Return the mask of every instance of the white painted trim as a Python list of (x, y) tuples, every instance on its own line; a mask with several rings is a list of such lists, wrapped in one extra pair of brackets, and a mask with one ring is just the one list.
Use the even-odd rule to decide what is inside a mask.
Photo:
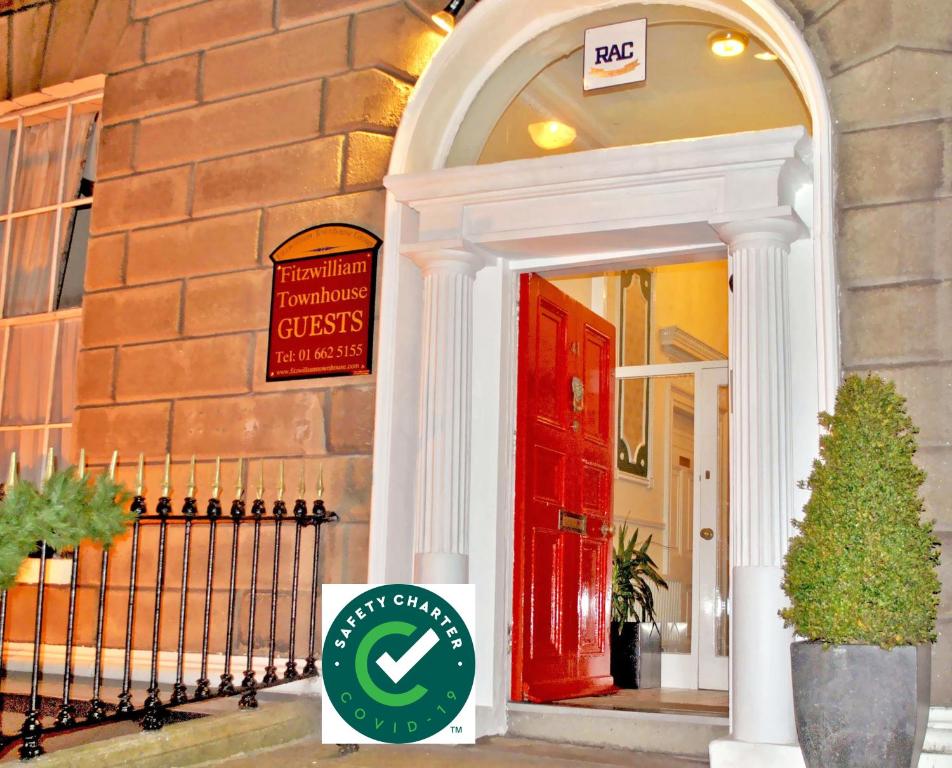
[[(550, 0), (543, 6), (531, 3), (511, 3), (506, 0), (483, 0), (468, 13), (465, 21), (444, 43), (417, 84), (403, 116), (391, 157), (390, 174), (398, 175), (442, 168), (464, 117), (483, 86), (514, 52), (547, 30), (590, 13), (624, 6), (631, 0)], [(813, 120), (811, 150), (805, 150), (804, 158), (812, 167), (814, 182), (813, 192), (814, 276), (817, 305), (816, 341), (820, 360), (817, 397), (821, 408), (831, 409), (840, 375), (836, 266), (835, 262), (834, 197), (832, 136), (833, 124), (825, 83), (810, 47), (795, 23), (774, 0), (673, 0), (672, 4), (683, 5), (718, 14), (747, 29), (780, 57), (802, 94)], [(398, 211), (388, 205), (388, 221), (395, 221)]]
[[(404, 253), (455, 248), (481, 255), (489, 266), (477, 274), (474, 301), (478, 316), (503, 317), (501, 344), (484, 338), (478, 323), (473, 354), (496, 349), (502, 355), (475, 369), (473, 418), (498, 415), (500, 421), (489, 431), (474, 430), (470, 471), (474, 473), (472, 507), (481, 525), (497, 531), (495, 548), (481, 552), (480, 575), (494, 563), (496, 573), (488, 577), (483, 640), (496, 648), (482, 662), (483, 675), (507, 676), (506, 635), (499, 624), (511, 614), (511, 542), (504, 560), (502, 546), (511, 527), (514, 340), (511, 294), (502, 289), (511, 273), (722, 258), (725, 244), (710, 225), (748, 218), (801, 220), (813, 234), (811, 242), (793, 244), (809, 256), (815, 317), (792, 330), (810, 335), (811, 376), (794, 386), (799, 423), (814, 425), (817, 408), (831, 408), (839, 376), (833, 225), (832, 125), (824, 83), (803, 35), (773, 0), (673, 0), (677, 3), (716, 13), (747, 29), (780, 56), (800, 88), (813, 117), (813, 139), (796, 129), (590, 152), (474, 168), (443, 169), (457, 131), (480, 89), (514, 52), (545, 31), (594, 11), (625, 6), (630, 0), (548, 0), (544, 5), (483, 0), (445, 43), (419, 81), (403, 117), (391, 158), (382, 288), (369, 574), (371, 582), (410, 579), (415, 490), (406, 478), (415, 476), (420, 400), (421, 276)], [(816, 450), (816, 428), (799, 432), (795, 452), (798, 463)], [(494, 689), (491, 700), (479, 697), (479, 706), (493, 706), (498, 727), (505, 730), (505, 699)]]
[(677, 326), (668, 326), (658, 330), (659, 342), (662, 349), (669, 358), (677, 362), (691, 362), (705, 360), (721, 360), (727, 362), (726, 357), (718, 350)]
[[(540, 263), (553, 270), (588, 261), (611, 264), (614, 269), (642, 263), (646, 253), (658, 264), (683, 260), (685, 254), (716, 242), (723, 253), (722, 232), (743, 240), (755, 233), (758, 247), (773, 247), (778, 231), (794, 237), (808, 232), (791, 203), (810, 180), (801, 163), (802, 127), (592, 152), (585, 155), (515, 162), (477, 168), (459, 168), (388, 179), (396, 242), (391, 242), (393, 279), (384, 281), (384, 314), (393, 313), (383, 324), (384, 344), (399, 344), (401, 366), (392, 348), (386, 352), (391, 371), (380, 368), (384, 386), (378, 390), (377, 420), (382, 427), (375, 442), (374, 505), (371, 533), (371, 580), (406, 580), (414, 558), (412, 544), (393, 535), (420, 525), (418, 489), (412, 481), (424, 456), (457, 457), (458, 487), (470, 487), (471, 529), (480, 526), (497, 535), (472, 541), (472, 550), (449, 553), (458, 561), (470, 560), (469, 575), (480, 587), (477, 646), (483, 648), (480, 667), (492, 682), (478, 687), (477, 706), (490, 706), (504, 729), (505, 677), (509, 670), (507, 626), (511, 609), (512, 552), (499, 535), (511, 536), (513, 520), (511, 497), (515, 474), (513, 445), (506, 442), (515, 431), (515, 395), (511, 385), (516, 359), (513, 290), (515, 275)], [(474, 423), (468, 451), (435, 431), (423, 436), (420, 410), (424, 391), (423, 352), (435, 343), (454, 350), (468, 347), (471, 332), (474, 359), (472, 409)], [(469, 322), (424, 326), (420, 309), (435, 299), (434, 284), (419, 268), (449, 254), (467, 254), (475, 276)], [(724, 360), (620, 369), (620, 376), (681, 374), (726, 367)], [(797, 418), (815, 425), (815, 397), (797, 400)], [(456, 501), (424, 507), (460, 519)], [(454, 411), (458, 398), (449, 400), (441, 418), (465, 418)], [(437, 333), (455, 336), (453, 341), (434, 338)], [(810, 298), (800, 297), (802, 307), (810, 307)]]
[(725, 369), (729, 366), (727, 360), (704, 361), (664, 364), (653, 364), (634, 366), (621, 366), (616, 369), (616, 380), (652, 377), (690, 375), (694, 375), (705, 370)]

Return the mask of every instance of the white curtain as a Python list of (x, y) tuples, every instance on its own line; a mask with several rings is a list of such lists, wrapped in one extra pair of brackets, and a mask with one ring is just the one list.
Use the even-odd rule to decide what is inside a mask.
[(7, 476), (8, 462), (13, 451), (17, 451), (17, 460), (19, 476), (24, 479), (39, 483), (42, 478), (42, 471), (45, 437), (45, 430), (40, 429), (0, 432), (0, 459), (3, 463), (3, 479)]
[(81, 322), (79, 318), (61, 321), (57, 354), (50, 422), (55, 423), (71, 422), (74, 411), (76, 386), (76, 373), (81, 327)]
[(9, 336), (2, 413), (3, 426), (37, 425), (46, 423), (48, 401), (50, 390), (51, 365), (55, 323), (34, 324), (9, 328)]
[[(5, 473), (10, 453), (16, 450), (21, 477), (40, 481), (46, 448), (53, 448), (59, 467), (74, 462), (71, 427), (51, 427), (50, 424), (69, 424), (73, 418), (80, 319), (46, 321), (0, 328), (0, 343), (6, 342), (6, 359), (0, 361), (5, 370), (0, 421), (0, 472)], [(40, 314), (81, 303), (88, 209), (62, 208), (59, 248), (55, 244), (57, 212), (32, 213), (6, 220), (9, 233), (3, 315), (9, 317)], [(93, 164), (87, 162), (95, 146), (95, 112), (73, 114), (64, 152), (65, 119), (23, 127), (13, 183), (12, 213), (75, 200), (92, 194), (89, 183), (95, 179)], [(7, 188), (11, 164), (2, 161), (10, 155), (0, 135), (0, 194)], [(0, 209), (6, 209), (7, 195), (3, 195)], [(63, 200), (59, 199), (61, 177), (63, 181)]]
[[(75, 404), (76, 369), (81, 327), (80, 318), (59, 321), (58, 341), (56, 331), (57, 322), (41, 323), (8, 328), (7, 356), (1, 415), (4, 429), (0, 431), (0, 477), (5, 477), (10, 453), (17, 450), (21, 475), (38, 482), (41, 477), (46, 447), (52, 448), (59, 468), (74, 462), (71, 427), (47, 427), (48, 424), (66, 424), (71, 423)], [(55, 358), (53, 354), (54, 339), (57, 345)]]
[(11, 220), (8, 225), (12, 227), (8, 265), (5, 316), (9, 317), (36, 314), (48, 311), (52, 261), (53, 241), (56, 213), (44, 213)]
[[(12, 227), (7, 265), (7, 285), (4, 315), (8, 317), (46, 312), (50, 307), (51, 278), (54, 267), (54, 245), (56, 214), (52, 212), (31, 215), (10, 220), (8, 226)], [(23, 128), (14, 189), (13, 212), (57, 204), (60, 178), (63, 167), (63, 144), (65, 120), (57, 120)], [(95, 116), (91, 113), (73, 115), (65, 161), (64, 202), (78, 198)], [(59, 279), (60, 265), (67, 252), (75, 210), (65, 209), (63, 213), (63, 240), (55, 267)]]

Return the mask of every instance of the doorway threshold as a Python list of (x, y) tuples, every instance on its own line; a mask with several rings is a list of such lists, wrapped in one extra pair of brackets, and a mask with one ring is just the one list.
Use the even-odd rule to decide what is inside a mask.
[(683, 714), (727, 718), (729, 714), (729, 697), (727, 691), (718, 691), (665, 688), (651, 689), (622, 689), (611, 695), (576, 698), (553, 702), (554, 705), (588, 709), (654, 713), (661, 714)]
[[(700, 714), (696, 712), (662, 712), (630, 709), (596, 708), (573, 705), (563, 701), (550, 704), (537, 704), (514, 702), (508, 703), (509, 735), (577, 745), (609, 747), (684, 756), (702, 757), (707, 755), (710, 742), (715, 739), (728, 737), (729, 731), (729, 717), (714, 713)], [(613, 697), (592, 697), (604, 699)]]

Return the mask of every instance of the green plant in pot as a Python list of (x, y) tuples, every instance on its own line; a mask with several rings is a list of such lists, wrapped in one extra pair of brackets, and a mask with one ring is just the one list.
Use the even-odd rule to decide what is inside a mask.
[(72, 467), (59, 471), (52, 471), (52, 456), (48, 460), (46, 477), (40, 486), (16, 478), (16, 459), (14, 453), (9, 478), (0, 487), (0, 592), (12, 587), (25, 560), (45, 546), (47, 554), (54, 553), (61, 555), (71, 552), (83, 541), (91, 541), (108, 548), (117, 537), (124, 534), (131, 519), (126, 507), (131, 496), (122, 484), (115, 482), (111, 474), (103, 473), (92, 479), (84, 470)]
[(639, 530), (635, 529), (629, 537), (627, 525), (623, 524), (619, 531), (613, 554), (611, 648), (611, 673), (617, 686), (623, 688), (651, 688), (660, 686), (661, 666), (661, 639), (655, 616), (653, 587), (667, 589), (667, 584), (658, 571), (655, 563), (649, 553), (652, 536), (638, 544)]
[(801, 748), (808, 768), (909, 768), (918, 764), (928, 717), (931, 657), (940, 587), (937, 571), (939, 555), (931, 524), (922, 522), (923, 504), (919, 491), (925, 475), (913, 462), (917, 431), (895, 386), (877, 377), (849, 376), (837, 394), (835, 415), (821, 414), (820, 455), (805, 486), (812, 492), (786, 557), (784, 588), (791, 605), (780, 614), (803, 640), (791, 645), (795, 711)]

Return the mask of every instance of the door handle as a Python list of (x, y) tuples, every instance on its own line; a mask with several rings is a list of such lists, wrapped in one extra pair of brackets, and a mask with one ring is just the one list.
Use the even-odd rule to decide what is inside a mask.
[(714, 533), (713, 529), (709, 528), (702, 528), (700, 532), (700, 537), (706, 541), (711, 541), (714, 537)]

